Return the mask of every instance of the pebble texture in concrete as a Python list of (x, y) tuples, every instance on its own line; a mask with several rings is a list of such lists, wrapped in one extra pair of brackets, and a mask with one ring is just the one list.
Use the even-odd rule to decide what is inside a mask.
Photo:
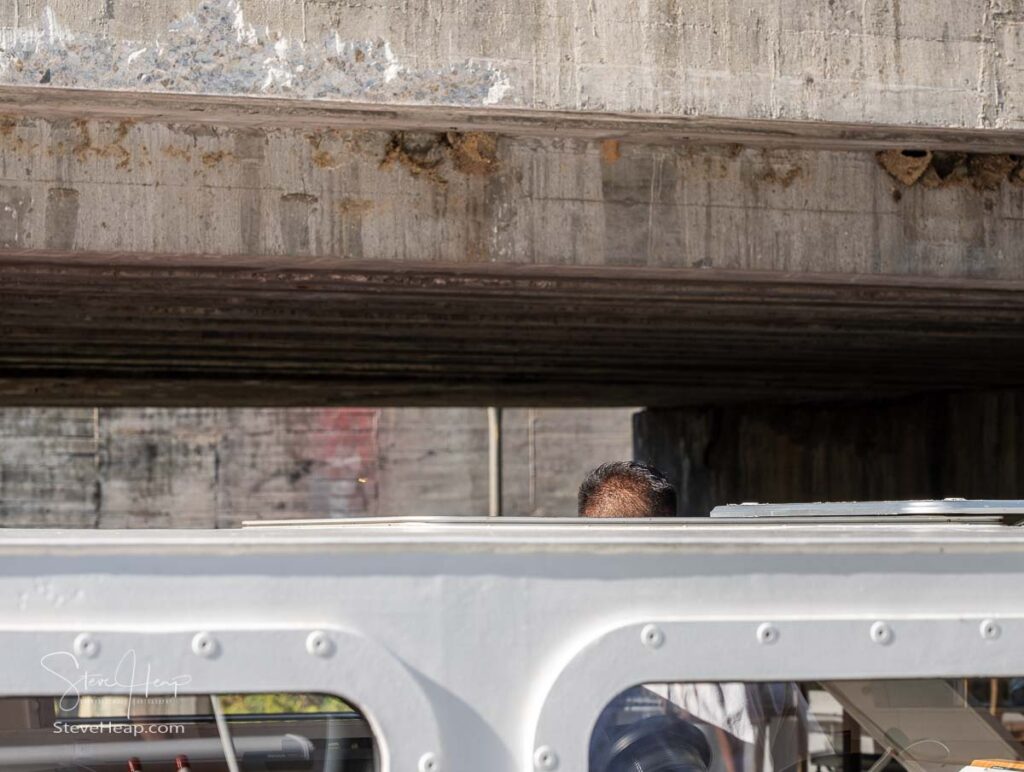
[(1024, 79), (1020, 59), (1024, 11), (1012, 0), (805, 0), (775, 4), (752, 0), (524, 0), (517, 3), (317, 0), (9, 0), (0, 7), (0, 83), (168, 92), (264, 95), (373, 102), (516, 107), (544, 110), (615, 111), (677, 116), (716, 116), (741, 120), (776, 119), (967, 128), (1024, 128)]

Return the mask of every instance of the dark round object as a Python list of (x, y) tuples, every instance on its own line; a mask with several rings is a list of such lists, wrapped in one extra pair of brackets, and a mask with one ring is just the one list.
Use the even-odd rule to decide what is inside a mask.
[(626, 726), (592, 758), (590, 772), (706, 772), (711, 761), (711, 749), (703, 733), (690, 723), (674, 716), (659, 715), (646, 718)]

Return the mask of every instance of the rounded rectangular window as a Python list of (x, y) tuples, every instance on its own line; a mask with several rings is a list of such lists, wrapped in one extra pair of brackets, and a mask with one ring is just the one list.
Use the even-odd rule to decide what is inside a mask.
[(795, 683), (687, 682), (642, 684), (617, 695), (602, 712), (590, 739), (589, 772), (1000, 772), (1024, 772), (1024, 678), (909, 679), (905, 680), (849, 680)]
[(311, 772), (374, 772), (378, 769), (376, 744), (369, 726), (358, 710), (338, 697), (322, 694), (274, 693), (149, 697), (134, 695), (80, 696), (72, 691), (63, 695), (0, 698), (0, 770), (123, 772), (133, 770), (140, 772), (248, 772), (254, 770), (301, 770)]

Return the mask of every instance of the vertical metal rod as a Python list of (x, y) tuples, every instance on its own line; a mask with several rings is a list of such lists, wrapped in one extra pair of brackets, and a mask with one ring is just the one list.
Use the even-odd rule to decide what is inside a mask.
[(537, 474), (536, 463), (537, 459), (536, 448), (536, 417), (534, 408), (530, 408), (528, 412), (528, 456), (529, 468), (529, 507), (528, 514), (535, 515), (537, 510)]
[(344, 760), (342, 756), (341, 745), (344, 741), (342, 734), (339, 720), (332, 716), (326, 718), (326, 735), (323, 768), (324, 772), (343, 772)]
[(502, 515), (502, 486), (503, 470), (502, 447), (502, 407), (488, 407), (489, 449), (489, 516), (496, 517)]
[(233, 743), (232, 735), (223, 711), (219, 695), (211, 694), (210, 698), (217, 728), (225, 758), (226, 763), (230, 772), (239, 772), (239, 766), (237, 756), (237, 752)]
[(862, 772), (861, 747), (861, 735), (860, 726), (855, 719), (844, 710), (842, 716), (843, 755), (842, 772)]

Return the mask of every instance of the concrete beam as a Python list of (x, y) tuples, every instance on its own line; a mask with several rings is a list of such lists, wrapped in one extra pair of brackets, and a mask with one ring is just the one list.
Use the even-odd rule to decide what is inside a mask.
[[(513, 5), (460, 1), (449, 3), (336, 2), (323, 0), (149, 0), (13, 0), (0, 9), (0, 86), (108, 90), (145, 97), (179, 94), (247, 98), (250, 111), (279, 110), (258, 96), (334, 105), (353, 103), (385, 105), (400, 111), (407, 105), (461, 107), (481, 116), (496, 110), (616, 114), (657, 119), (694, 117), (724, 121), (724, 127), (749, 127), (763, 121), (805, 122), (803, 133), (813, 136), (825, 124), (844, 125), (855, 136), (859, 127), (905, 127), (921, 133), (970, 130), (997, 131), (1024, 131), (1024, 75), (1019, 58), (1024, 16), (1015, 4), (982, 0), (839, 0), (825, 4), (812, 0), (767, 5), (757, 0), (728, 0), (636, 3), (625, 0), (526, 0)], [(181, 118), (184, 103), (168, 101), (167, 108)]]
[(177, 254), (176, 265), (338, 266), (351, 259), (400, 263), (622, 266), (1024, 280), (1024, 261), (1017, 259), (1024, 239), (1024, 178), (1013, 157), (997, 176), (968, 164), (926, 175), (909, 187), (882, 169), (873, 153), (782, 150), (688, 144), (670, 146), (557, 138), (507, 137), (483, 134), (282, 129), (229, 129), (206, 125), (8, 118), (0, 123), (0, 253), (50, 249), (108, 255), (111, 263), (124, 252), (149, 262)]
[(287, 129), (352, 131), (483, 132), (522, 137), (625, 141), (636, 143), (668, 145), (702, 143), (770, 148), (849, 150), (923, 149), (991, 153), (1018, 153), (1024, 146), (1024, 129), (980, 129), (843, 122), (819, 122), (779, 119), (743, 119), (689, 115), (680, 116), (582, 111), (545, 111), (496, 106), (380, 104), (271, 97), (255, 98), (219, 95), (157, 94), (88, 89), (0, 85), (0, 114), (13, 118), (181, 123), (240, 129)]
[[(1024, 175), (1017, 152), (1024, 144), (1018, 36), (1024, 16), (990, 1), (791, 3), (769, 9), (754, 0), (697, 4), (530, 0), (510, 8), (464, 2), (414, 7), (376, 2), (185, 0), (143, 3), (17, 0), (0, 13), (0, 266), (3, 294), (0, 397), (9, 404), (675, 404), (719, 400), (830, 398), (1021, 383), (1021, 306)], [(917, 169), (883, 171), (873, 150), (909, 146), (946, 152), (896, 157)], [(981, 150), (1000, 156), (950, 156), (950, 152)]]
[(920, 176), (900, 183), (869, 153), (499, 136), (485, 133), (240, 128), (180, 123), (7, 118), (0, 123), (0, 397), (3, 404), (130, 405), (518, 404), (671, 405), (758, 399), (835, 399), (936, 389), (1019, 385), (1024, 379), (1023, 286), (1024, 183), (1017, 160), (1009, 156), (911, 156)]

